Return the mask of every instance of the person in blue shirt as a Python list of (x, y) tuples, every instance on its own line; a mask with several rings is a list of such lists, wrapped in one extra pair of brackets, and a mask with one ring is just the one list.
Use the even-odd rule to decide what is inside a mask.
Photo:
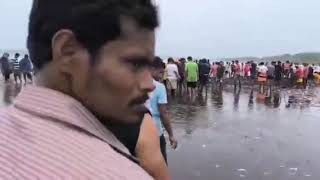
[(27, 78), (32, 82), (33, 82), (32, 73), (32, 65), (28, 55), (26, 54), (23, 59), (21, 59), (19, 63), (21, 72), (23, 73), (23, 77), (26, 85), (27, 82)]
[(167, 163), (166, 146), (166, 141), (164, 135), (164, 129), (168, 132), (170, 143), (172, 148), (175, 149), (177, 148), (177, 141), (173, 133), (170, 121), (170, 118), (167, 109), (167, 94), (165, 86), (161, 83), (160, 82), (163, 76), (165, 68), (165, 65), (159, 57), (156, 57), (152, 64), (152, 75), (154, 79), (155, 90), (150, 94), (150, 99), (151, 113), (154, 121), (157, 127), (160, 139), (160, 145), (161, 151), (165, 160), (166, 160)]

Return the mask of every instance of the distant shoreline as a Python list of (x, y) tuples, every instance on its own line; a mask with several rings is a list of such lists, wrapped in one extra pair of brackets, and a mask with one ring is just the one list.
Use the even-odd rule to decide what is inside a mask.
[[(311, 63), (320, 64), (320, 52), (304, 52), (306, 53), (301, 53), (290, 55), (292, 54), (286, 54), (273, 56), (263, 57), (262, 58), (249, 56), (245, 57), (224, 58), (210, 58), (211, 63), (212, 62), (219, 61), (230, 62), (228, 61), (238, 60), (241, 62), (253, 61), (258, 62), (264, 62), (279, 61), (283, 62), (287, 61), (301, 63)], [(18, 53), (22, 55), (24, 54), (28, 54), (28, 50), (26, 49), (16, 49), (18, 50), (12, 49), (7, 50), (1, 49), (0, 50), (0, 57), (5, 52), (10, 54), (10, 57), (14, 55), (16, 53)], [(166, 61), (170, 56), (162, 56), (160, 54), (160, 57)], [(195, 57), (193, 58), (198, 60), (202, 58), (206, 58), (208, 57), (203, 57), (199, 58)], [(176, 59), (179, 59), (175, 57), (177, 56), (171, 56), (172, 57)], [(186, 58), (188, 57), (183, 57)]]

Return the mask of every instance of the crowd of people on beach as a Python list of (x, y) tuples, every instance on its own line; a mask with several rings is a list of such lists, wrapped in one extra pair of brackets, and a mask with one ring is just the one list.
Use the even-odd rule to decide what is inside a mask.
[[(0, 63), (5, 82), (9, 82), (12, 73), (16, 84), (22, 84), (22, 74), (26, 85), (28, 77), (32, 83), (33, 71), (36, 70), (36, 83), (23, 89), (10, 107), (2, 108), (0, 114), (0, 163), (0, 179), (30, 180), (37, 179), (76, 179), (167, 180), (172, 179), (169, 171), (166, 150), (166, 138), (174, 150), (178, 147), (178, 141), (174, 134), (167, 106), (167, 91), (174, 97), (177, 89), (184, 90), (192, 96), (207, 87), (208, 82), (221, 87), (227, 78), (234, 79), (235, 87), (240, 87), (244, 78), (260, 81), (262, 87), (271, 77), (277, 79), (297, 77), (298, 83), (312, 72), (314, 76), (319, 75), (319, 66), (301, 66), (287, 63), (272, 63), (273, 69), (263, 63), (258, 65), (254, 62), (242, 63), (236, 60), (229, 63), (219, 62), (211, 64), (206, 58), (197, 61), (190, 57), (176, 61), (170, 57), (166, 65), (160, 57), (154, 57), (156, 30), (159, 26), (158, 10), (151, 0), (138, 1), (126, 0), (119, 1), (109, 0), (96, 1), (86, 0), (53, 1), (49, 0), (34, 0), (28, 21), (28, 33), (26, 42), (29, 54), (20, 59), (20, 54), (16, 53), (12, 59), (7, 52), (1, 58)], [(166, 131), (168, 138), (164, 136)]]
[(0, 59), (1, 71), (2, 74), (4, 78), (5, 82), (9, 82), (12, 73), (16, 84), (21, 83), (22, 83), (22, 77), (23, 75), (24, 83), (27, 84), (27, 80), (28, 78), (32, 84), (33, 80), (33, 66), (28, 54), (25, 54), (23, 58), (21, 59), (20, 60), (20, 55), (19, 53), (15, 53), (14, 58), (10, 59), (10, 57), (9, 53), (4, 53)]
[(176, 93), (176, 89), (181, 93), (184, 89), (191, 95), (195, 93), (197, 87), (200, 94), (210, 81), (212, 85), (222, 86), (225, 79), (233, 79), (234, 88), (241, 88), (243, 81), (247, 81), (252, 85), (258, 84), (261, 93), (265, 93), (265, 86), (269, 85), (280, 86), (282, 85), (282, 80), (286, 80), (290, 82), (289, 84), (291, 87), (295, 86), (300, 88), (306, 88), (311, 83), (320, 84), (320, 65), (304, 63), (295, 63), (287, 61), (285, 62), (278, 61), (268, 62), (262, 62), (258, 63), (253, 61), (243, 62), (236, 60), (229, 62), (219, 61), (210, 63), (209, 59), (192, 60), (194, 59), (192, 57), (188, 57), (186, 62), (185, 57), (175, 61), (173, 58), (169, 58), (163, 80), (166, 87), (171, 93), (173, 97)]

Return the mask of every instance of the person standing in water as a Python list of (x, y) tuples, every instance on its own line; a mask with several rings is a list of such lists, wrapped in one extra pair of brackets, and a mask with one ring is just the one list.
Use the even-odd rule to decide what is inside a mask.
[(303, 82), (304, 83), (303, 79), (304, 81), (304, 67), (301, 63), (299, 66), (298, 64), (298, 67), (296, 71), (296, 76), (297, 78), (296, 83), (297, 87), (302, 89), (304, 86)]
[(170, 92), (172, 97), (176, 96), (175, 95), (178, 84), (178, 80), (180, 79), (178, 68), (173, 59), (174, 58), (169, 58), (168, 61), (168, 63), (166, 67), (167, 77), (167, 87)]
[(203, 59), (202, 58), (199, 62), (198, 68), (199, 70), (199, 81), (200, 83), (199, 94), (202, 94), (203, 90), (204, 87), (205, 89), (206, 95), (207, 93), (207, 84), (209, 76), (210, 70), (211, 69), (209, 63), (208, 65), (207, 60)]
[(5, 81), (5, 83), (6, 81), (7, 83), (10, 78), (11, 71), (9, 59), (9, 55), (8, 53), (4, 53), (2, 57), (1, 58), (1, 70), (3, 77), (4, 75)]
[(237, 84), (240, 90), (241, 88), (241, 66), (238, 60), (236, 60), (234, 66), (234, 87), (236, 90), (237, 86)]
[(290, 78), (289, 73), (290, 75), (290, 70), (292, 65), (289, 61), (286, 61), (283, 65), (284, 78)]
[(253, 61), (251, 61), (251, 74), (250, 72), (252, 80), (256, 80), (257, 74), (257, 64)]
[(212, 84), (216, 84), (217, 80), (217, 74), (218, 64), (215, 62), (213, 62), (211, 66), (210, 75), (210, 76), (212, 79)]
[(186, 61), (185, 58), (181, 58), (180, 60), (179, 58), (178, 69), (180, 78), (178, 82), (178, 88), (180, 95), (185, 89), (186, 91), (185, 76), (185, 65)]
[(13, 71), (15, 83), (18, 84), (18, 80), (19, 78), (19, 82), (22, 83), (21, 74), (20, 63), (18, 57), (19, 59), (20, 55), (19, 53), (16, 53), (14, 59), (11, 60)]
[(267, 75), (268, 69), (264, 64), (264, 62), (261, 62), (258, 67), (258, 76), (259, 92), (260, 94), (264, 94), (265, 92), (265, 87), (267, 83)]
[(279, 88), (280, 84), (280, 83), (282, 79), (282, 65), (281, 61), (277, 61), (279, 62), (275, 65), (275, 80), (276, 86), (278, 86)]
[(221, 87), (222, 87), (223, 77), (224, 79), (225, 68), (224, 64), (221, 60), (218, 64), (217, 75), (217, 85)]
[(25, 84), (27, 83), (27, 79), (28, 79), (32, 82), (33, 82), (32, 73), (32, 65), (28, 55), (26, 54), (23, 59), (21, 59), (20, 63), (19, 63), (21, 71), (22, 72), (25, 83)]
[(305, 89), (308, 85), (308, 81), (309, 71), (309, 64), (305, 63), (304, 66), (304, 76), (303, 83)]
[(150, 101), (152, 117), (157, 128), (159, 136), (160, 143), (160, 147), (163, 157), (167, 163), (166, 142), (164, 135), (164, 127), (167, 132), (169, 136), (170, 145), (171, 145), (173, 149), (176, 149), (178, 143), (175, 137), (174, 136), (167, 107), (167, 95), (165, 87), (160, 81), (163, 76), (164, 71), (165, 69), (165, 65), (160, 58), (155, 58), (154, 62), (152, 64), (152, 75), (154, 79), (155, 90), (151, 93), (150, 94)]
[(188, 57), (188, 62), (186, 64), (186, 69), (187, 85), (188, 90), (190, 98), (191, 96), (192, 98), (193, 94), (196, 94), (196, 89), (199, 75), (198, 64), (192, 61), (192, 57)]
[(248, 62), (247, 62), (244, 67), (244, 75), (245, 79), (249, 79), (251, 75), (251, 64)]

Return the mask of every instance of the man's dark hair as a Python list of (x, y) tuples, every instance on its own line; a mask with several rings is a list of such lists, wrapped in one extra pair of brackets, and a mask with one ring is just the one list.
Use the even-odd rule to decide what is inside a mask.
[(180, 57), (179, 62), (185, 62), (185, 58), (181, 58)]
[(168, 63), (173, 63), (174, 61), (174, 59), (170, 57), (169, 59), (168, 57)]
[(161, 68), (165, 69), (165, 64), (161, 58), (159, 57), (155, 57), (153, 61), (151, 66), (156, 69), (160, 69)]
[(192, 58), (190, 55), (187, 59), (188, 59), (189, 62), (190, 60), (191, 62)]
[(133, 19), (141, 28), (145, 28), (153, 31), (158, 25), (157, 9), (151, 2), (151, 0), (34, 0), (29, 21), (29, 29), (27, 43), (31, 59), (36, 67), (40, 69), (52, 59), (51, 41), (55, 33), (62, 29), (69, 29), (74, 33), (77, 39), (89, 52), (93, 57), (97, 54), (98, 50), (107, 42), (117, 39), (121, 34), (121, 18), (126, 17)]
[(15, 53), (15, 57), (19, 57), (21, 55), (19, 53)]

